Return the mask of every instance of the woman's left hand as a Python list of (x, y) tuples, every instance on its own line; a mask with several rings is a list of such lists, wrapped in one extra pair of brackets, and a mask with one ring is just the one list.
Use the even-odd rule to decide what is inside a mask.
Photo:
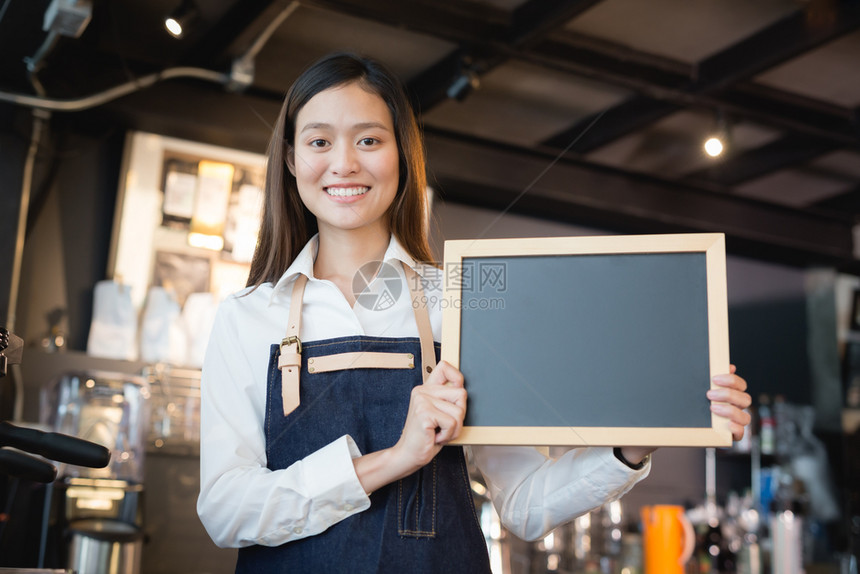
[(711, 401), (710, 410), (716, 414), (729, 420), (729, 428), (732, 434), (733, 440), (738, 441), (743, 437), (746, 427), (751, 421), (751, 415), (744, 410), (752, 404), (752, 398), (747, 392), (747, 383), (743, 378), (737, 375), (735, 365), (730, 365), (730, 374), (715, 375), (712, 380), (716, 387), (711, 389), (707, 392), (707, 397)]

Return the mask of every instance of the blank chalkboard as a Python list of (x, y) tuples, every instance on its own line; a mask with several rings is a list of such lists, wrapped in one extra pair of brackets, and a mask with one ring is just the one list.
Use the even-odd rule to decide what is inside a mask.
[(724, 237), (720, 234), (676, 234), (666, 235), (451, 241), (445, 243), (445, 300), (442, 347), (443, 357), (464, 372), (469, 398), (465, 427), (458, 442), (469, 444), (727, 446), (732, 440), (725, 421), (711, 413), (706, 395), (712, 375), (728, 372), (728, 353)]

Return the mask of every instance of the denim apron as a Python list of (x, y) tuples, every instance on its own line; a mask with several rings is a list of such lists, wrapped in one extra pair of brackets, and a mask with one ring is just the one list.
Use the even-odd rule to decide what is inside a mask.
[[(419, 337), (397, 338), (354, 336), (303, 343), (298, 338), (303, 291), (307, 278), (301, 274), (294, 287), (287, 335), (280, 345), (272, 345), (268, 371), (265, 429), (268, 469), (283, 469), (348, 433), (363, 454), (394, 446), (402, 432), (413, 386), (421, 385), (438, 360), (439, 347), (433, 341), (428, 314), (422, 298), (420, 279), (408, 265), (402, 265), (410, 283)], [(476, 513), (462, 447), (447, 446), (424, 468), (370, 494), (371, 508), (342, 520), (321, 533), (273, 547), (253, 546), (240, 549), (236, 573), (350, 573), (478, 574), (490, 572), (487, 548)]]

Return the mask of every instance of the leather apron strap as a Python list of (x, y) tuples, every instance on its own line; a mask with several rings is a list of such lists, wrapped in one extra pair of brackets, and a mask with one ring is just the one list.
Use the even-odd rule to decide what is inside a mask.
[[(297, 278), (292, 291), (288, 324), (286, 335), (282, 341), (278, 367), (281, 371), (282, 400), (285, 417), (301, 404), (299, 390), (300, 384), (299, 377), (301, 370), (301, 341), (299, 337), (301, 322), (301, 313), (303, 297), (308, 278), (301, 273)], [(410, 285), (411, 301), (420, 340), (422, 360), (421, 370), (424, 383), (436, 365), (436, 357), (432, 330), (420, 276), (408, 265), (401, 262), (407, 281)], [(343, 357), (349, 360), (349, 365), (366, 367), (363, 361), (358, 361), (350, 357)]]
[(413, 310), (421, 344), (422, 364), (422, 375), (424, 383), (436, 365), (436, 357), (432, 329), (427, 308), (428, 302), (424, 295), (422, 284), (422, 278), (406, 263), (401, 262), (405, 274), (410, 287)]
[(281, 371), (282, 381), (281, 380), (283, 408), (285, 417), (300, 405), (299, 386), (299, 377), (301, 370), (301, 342), (298, 335), (300, 330), (302, 302), (305, 288), (308, 279), (306, 275), (300, 274), (297, 278), (293, 288), (286, 336), (282, 339), (278, 367)]

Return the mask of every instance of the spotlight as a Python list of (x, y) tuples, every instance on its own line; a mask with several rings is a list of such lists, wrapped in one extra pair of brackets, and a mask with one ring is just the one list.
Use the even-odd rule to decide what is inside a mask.
[(192, 0), (182, 0), (179, 6), (165, 18), (164, 23), (166, 29), (174, 38), (181, 38), (188, 29), (190, 25), (196, 18), (198, 14), (197, 8)]
[(723, 153), (724, 149), (724, 145), (721, 139), (716, 136), (712, 136), (705, 141), (704, 145), (704, 149), (707, 154), (711, 157), (718, 157)]

